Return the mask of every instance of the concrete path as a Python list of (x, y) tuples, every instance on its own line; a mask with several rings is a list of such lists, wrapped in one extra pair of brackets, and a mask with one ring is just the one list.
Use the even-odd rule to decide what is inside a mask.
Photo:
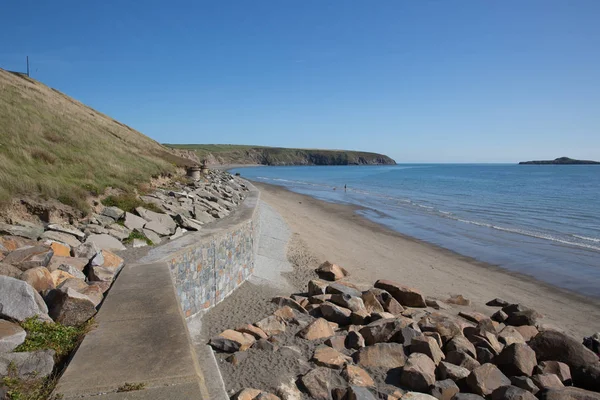
[[(209, 399), (183, 316), (180, 309), (167, 264), (158, 264), (130, 265), (124, 268), (115, 282), (96, 317), (97, 327), (87, 335), (58, 383), (55, 393), (62, 394), (65, 399), (102, 395), (101, 399), (205, 399)], [(125, 383), (145, 385), (141, 391), (116, 393)]]

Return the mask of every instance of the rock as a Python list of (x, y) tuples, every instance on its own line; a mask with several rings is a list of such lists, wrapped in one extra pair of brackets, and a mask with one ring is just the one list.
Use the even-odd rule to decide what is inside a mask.
[(96, 307), (102, 302), (103, 298), (104, 298), (102, 289), (98, 286), (94, 285), (87, 285), (86, 287), (80, 290), (76, 290), (80, 293), (86, 296), (91, 300), (95, 307)]
[(349, 386), (345, 399), (350, 400), (378, 400), (367, 388), (359, 386)]
[(518, 326), (527, 325), (536, 325), (538, 320), (541, 316), (536, 311), (528, 309), (510, 314), (509, 313), (508, 318), (503, 322), (508, 325)]
[(432, 396), (439, 400), (451, 400), (459, 391), (458, 387), (454, 381), (450, 379), (442, 380), (434, 383), (430, 391)]
[(470, 393), (459, 393), (454, 396), (453, 400), (484, 400), (484, 397), (481, 396), (476, 394)]
[(340, 282), (335, 282), (329, 284), (326, 289), (326, 293), (331, 294), (346, 294), (350, 296), (359, 297), (361, 296), (361, 292), (357, 289), (353, 287), (346, 283)]
[(175, 220), (179, 225), (181, 227), (188, 230), (193, 231), (198, 231), (202, 229), (202, 223), (193, 219), (185, 217), (185, 216), (181, 214), (177, 214), (174, 218)]
[(334, 336), (335, 332), (329, 324), (328, 321), (322, 318), (318, 318), (303, 329), (297, 333), (298, 336), (308, 340), (315, 340), (329, 337)]
[(231, 355), (226, 358), (226, 361), (230, 362), (233, 366), (238, 366), (241, 362), (247, 358), (249, 353), (245, 351), (241, 351), (235, 353)]
[(481, 365), (477, 360), (467, 354), (461, 352), (455, 351), (451, 351), (446, 353), (446, 361), (455, 365), (463, 367), (471, 371), (477, 368)]
[(88, 284), (83, 280), (76, 278), (69, 278), (60, 283), (57, 287), (59, 289), (67, 288), (71, 288), (79, 292), (80, 292), (86, 288), (87, 288)]
[(542, 400), (600, 400), (600, 393), (596, 392), (588, 391), (580, 388), (572, 387), (566, 387), (564, 388), (550, 389), (544, 392), (541, 397)]
[(109, 251), (105, 250), (101, 250), (99, 254), (102, 259), (102, 263), (95, 262), (96, 259), (92, 260), (91, 266), (88, 273), (90, 281), (95, 281), (112, 282), (123, 267), (124, 265), (124, 260), (120, 257)]
[(107, 233), (121, 241), (125, 240), (126, 239), (130, 236), (131, 232), (128, 228), (125, 227), (115, 223), (109, 226), (108, 229)]
[(126, 250), (125, 246), (123, 246), (119, 240), (110, 235), (106, 234), (95, 234), (90, 236), (86, 239), (85, 243), (92, 243), (96, 245), (99, 249), (104, 250), (115, 251)]
[(327, 339), (324, 343), (328, 346), (338, 351), (342, 351), (346, 348), (345, 344), (347, 336), (343, 335), (337, 335), (339, 336), (334, 336)]
[(83, 274), (82, 270), (79, 269), (71, 265), (67, 264), (62, 264), (58, 267), (58, 271), (59, 270), (66, 272), (76, 278), (80, 279), (85, 280), (86, 278), (85, 274)]
[(509, 303), (499, 298), (494, 298), (496, 299), (491, 300), (486, 303), (487, 306), (496, 307), (505, 307), (509, 305)]
[(308, 292), (309, 296), (322, 295), (326, 294), (326, 290), (328, 285), (328, 283), (320, 280), (311, 280), (308, 284)]
[(3, 234), (27, 238), (33, 240), (37, 240), (41, 236), (44, 231), (42, 227), (32, 225), (28, 226), (12, 225), (0, 223), (0, 234)]
[(79, 271), (83, 271), (87, 265), (90, 259), (75, 257), (64, 257), (54, 255), (51, 260), (47, 267), (50, 272), (57, 270), (62, 266), (68, 266), (78, 270)]
[(42, 292), (46, 290), (50, 290), (56, 288), (55, 283), (52, 276), (47, 268), (43, 267), (36, 267), (28, 270), (22, 273), (20, 279), (26, 282), (32, 286), (37, 292)]
[(435, 363), (427, 356), (420, 353), (411, 353), (403, 368), (400, 380), (401, 385), (412, 390), (423, 392), (427, 392), (430, 386), (435, 383)]
[(568, 385), (572, 385), (572, 379), (570, 369), (568, 365), (564, 363), (556, 361), (542, 361), (535, 369), (535, 374), (542, 374), (549, 373), (557, 375), (563, 384)]
[(378, 280), (374, 286), (381, 289), (385, 290), (391, 294), (402, 306), (413, 307), (427, 307), (423, 294), (417, 290), (412, 288), (406, 287), (394, 282), (385, 280)]
[(124, 211), (117, 207), (113, 206), (109, 207), (105, 207), (102, 211), (101, 215), (103, 215), (111, 218), (116, 221), (118, 221), (125, 213)]
[(26, 380), (36, 378), (44, 378), (49, 376), (52, 372), (54, 368), (54, 358), (55, 352), (52, 350), (43, 350), (41, 351), (10, 353), (0, 354), (0, 376), (3, 377), (9, 375), (9, 371), (14, 368), (15, 377), (21, 379)]
[(453, 381), (457, 382), (468, 377), (471, 370), (446, 362), (441, 361), (438, 367), (438, 378), (441, 380), (451, 379)]
[(286, 331), (286, 327), (284, 322), (276, 316), (269, 316), (254, 324), (261, 329), (269, 336), (276, 335), (282, 333)]
[(496, 355), (493, 353), (487, 348), (482, 347), (478, 347), (476, 348), (477, 356), (477, 360), (480, 364), (491, 363)]
[(4, 320), (0, 320), (0, 354), (5, 353), (11, 352), (17, 347), (25, 341), (26, 336), (26, 332), (17, 324)]
[(469, 337), (469, 339), (476, 347), (480, 346), (486, 348), (495, 355), (499, 355), (503, 348), (497, 339), (496, 335), (490, 332), (486, 331), (480, 331), (480, 334)]
[(288, 383), (281, 383), (277, 389), (277, 393), (282, 400), (302, 400), (302, 394), (297, 387), (296, 383), (294, 378)]
[(28, 318), (37, 316), (43, 321), (51, 321), (48, 312), (47, 306), (42, 298), (32, 286), (25, 282), (17, 279), (5, 276), (0, 276), (0, 317), (21, 322)]
[(320, 345), (315, 349), (313, 357), (311, 361), (320, 366), (336, 369), (340, 369), (344, 367), (347, 363), (352, 361), (351, 358), (328, 346), (324, 345)]
[(362, 335), (358, 332), (354, 331), (349, 331), (345, 339), (345, 346), (349, 349), (356, 349), (356, 350), (360, 348), (365, 347), (365, 341)]
[(492, 392), (491, 399), (494, 400), (537, 400), (537, 398), (530, 392), (520, 388), (513, 386), (502, 386)]
[(168, 236), (174, 233), (176, 229), (176, 227), (171, 230), (169, 226), (165, 225), (158, 221), (150, 221), (145, 224), (144, 229), (145, 230), (149, 230), (161, 236)]
[(471, 301), (463, 296), (459, 294), (452, 295), (452, 296), (446, 300), (446, 303), (464, 306), (467, 306), (471, 304)]
[(200, 207), (198, 206), (194, 206), (193, 211), (193, 215), (195, 219), (203, 224), (206, 224), (211, 222), (214, 221), (214, 218)]
[(473, 392), (482, 396), (487, 396), (491, 395), (493, 391), (502, 386), (506, 386), (511, 384), (510, 380), (494, 365), (487, 363), (489, 364), (484, 364), (474, 369), (466, 379), (466, 383)]
[(363, 327), (359, 332), (363, 337), (367, 346), (372, 345), (376, 343), (387, 342), (393, 338), (397, 332), (406, 327), (414, 321), (402, 317), (400, 318), (394, 318), (378, 320)]
[(533, 382), (529, 377), (521, 376), (512, 376), (514, 377), (510, 377), (510, 380), (512, 385), (528, 391), (535, 395), (539, 390), (539, 389)]
[(63, 224), (49, 224), (46, 228), (46, 229), (63, 233), (71, 235), (81, 240), (85, 238), (85, 234), (80, 230), (71, 225)]
[(406, 327), (397, 331), (392, 338), (391, 341), (409, 346), (413, 338), (424, 334), (418, 330), (411, 327)]
[(396, 319), (396, 317), (395, 315), (384, 311), (385, 312), (376, 312), (372, 313), (370, 318), (370, 322), (374, 322), (383, 319)]
[(137, 231), (141, 231), (146, 223), (147, 221), (144, 219), (131, 213), (127, 212), (124, 215), (124, 220), (123, 222), (125, 227), (132, 231), (136, 230)]
[(136, 213), (141, 217), (149, 222), (155, 222), (161, 225), (169, 230), (170, 234), (174, 233), (177, 226), (176, 222), (168, 215), (163, 213), (158, 213), (144, 209), (143, 207), (136, 208)]
[(536, 354), (527, 344), (519, 343), (514, 343), (504, 348), (504, 350), (494, 359), (494, 363), (498, 366), (503, 373), (509, 376), (530, 376), (533, 372), (533, 370), (537, 363)]
[(78, 247), (81, 243), (78, 238), (72, 235), (65, 233), (54, 231), (46, 231), (41, 235), (41, 239), (51, 240), (66, 244), (72, 247)]
[(504, 311), (500, 310), (498, 310), (492, 315), (491, 319), (497, 322), (501, 323), (505, 322), (508, 317), (508, 316)]
[(367, 324), (370, 320), (371, 322), (371, 315), (367, 311), (363, 309), (364, 310), (353, 311), (350, 316), (351, 322), (354, 325), (362, 325)]
[(479, 323), (483, 321), (491, 319), (489, 317), (483, 314), (477, 312), (471, 311), (461, 311), (458, 315), (472, 322)]
[(255, 340), (253, 336), (249, 334), (235, 331), (230, 329), (224, 331), (216, 337), (211, 339), (209, 344), (214, 348), (227, 352), (231, 353), (239, 351), (244, 351), (251, 347), (254, 344)]
[(446, 343), (454, 337), (458, 335), (462, 335), (462, 330), (459, 324), (453, 319), (443, 315), (435, 313), (433, 313), (423, 318), (417, 323), (422, 332), (435, 332), (439, 333), (444, 343)]
[(385, 311), (394, 315), (394, 316), (398, 316), (402, 314), (405, 310), (399, 302), (394, 298), (390, 296), (390, 297), (386, 298), (382, 304), (384, 308)]
[(153, 245), (157, 245), (161, 243), (162, 240), (159, 235), (152, 231), (148, 229), (143, 229), (143, 233), (146, 238), (151, 241)]
[(13, 278), (18, 279), (22, 276), (23, 272), (18, 268), (6, 263), (0, 262), (0, 275), (3, 276), (7, 276)]
[(364, 311), (366, 314), (366, 308), (363, 301), (361, 297), (355, 297), (344, 294), (332, 294), (330, 301), (335, 304), (342, 307), (349, 309), (354, 312)]
[(432, 396), (424, 393), (412, 392), (408, 392), (403, 395), (404, 396), (398, 397), (404, 400), (432, 400), (436, 398)]
[(477, 353), (474, 345), (465, 337), (461, 335), (457, 335), (449, 341), (446, 345), (446, 352), (452, 351), (456, 351), (464, 353), (474, 358), (477, 356)]
[(3, 260), (4, 263), (13, 265), (23, 271), (36, 267), (46, 267), (49, 263), (54, 253), (52, 249), (48, 246), (42, 246), (38, 245), (36, 246), (20, 248), (9, 253)]
[(89, 298), (71, 288), (64, 288), (60, 289), (54, 289), (49, 296), (51, 300), (49, 314), (55, 321), (68, 326), (77, 326), (87, 321), (96, 314), (96, 310), (94, 302)]
[(258, 339), (253, 346), (253, 348), (261, 350), (265, 350), (267, 351), (274, 352), (278, 350), (278, 346), (276, 346), (272, 343), (266, 339)]
[(348, 309), (338, 306), (332, 303), (327, 302), (320, 305), (320, 310), (323, 317), (330, 321), (334, 322), (340, 325), (348, 325), (351, 323), (351, 319), (350, 319), (352, 312)]
[(372, 289), (365, 292), (363, 292), (361, 297), (365, 306), (366, 311), (370, 313), (377, 312), (384, 312), (383, 306), (381, 304), (378, 300), (376, 295), (374, 293)]
[(248, 334), (253, 336), (256, 340), (263, 339), (267, 339), (268, 335), (261, 329), (255, 326), (248, 324), (236, 329), (239, 332)]
[(300, 380), (311, 397), (316, 400), (331, 400), (329, 383), (331, 379), (331, 370), (324, 367), (318, 367), (305, 374)]
[(86, 259), (88, 262), (96, 256), (100, 252), (101, 248), (92, 241), (90, 242), (86, 242), (73, 249), (73, 255), (78, 258)]
[(510, 345), (514, 343), (525, 343), (525, 340), (516, 327), (512, 326), (505, 326), (502, 330), (498, 335), (498, 340), (506, 345)]
[(596, 333), (592, 335), (589, 337), (584, 337), (583, 345), (586, 347), (592, 351), (597, 354), (600, 354), (600, 332), (596, 332)]
[(273, 312), (273, 315), (279, 318), (286, 323), (298, 324), (295, 311), (291, 308), (287, 306), (285, 306)]
[(303, 314), (308, 314), (305, 308), (300, 305), (299, 303), (292, 299), (288, 297), (287, 297), (277, 296), (279, 297), (275, 297), (270, 301), (275, 304), (276, 304), (280, 307), (281, 307), (287, 306)]
[(521, 335), (525, 341), (526, 342), (528, 342), (533, 338), (539, 333), (538, 329), (534, 326), (526, 325), (521, 325), (523, 326), (518, 326), (514, 327)]
[(355, 353), (355, 359), (356, 363), (364, 367), (371, 368), (382, 368), (389, 369), (401, 367), (405, 366), (406, 358), (403, 346), (396, 343), (378, 343), (373, 345), (361, 348)]
[(438, 365), (445, 357), (437, 342), (434, 338), (425, 336), (416, 336), (418, 337), (413, 337), (410, 345), (410, 349), (411, 353), (421, 353), (426, 355), (433, 361), (435, 365)]
[(138, 239), (134, 239), (132, 242), (132, 247), (135, 248), (139, 248), (148, 246), (148, 243), (144, 240)]
[(437, 310), (446, 310), (452, 308), (449, 305), (437, 299), (431, 298), (427, 297), (429, 298), (426, 298), (426, 302), (427, 306), (433, 308)]
[(254, 400), (262, 393), (260, 390), (252, 388), (245, 388), (240, 391), (233, 396), (232, 397), (233, 400)]
[(317, 268), (316, 271), (320, 278), (325, 280), (334, 281), (339, 280), (347, 276), (348, 272), (343, 268), (335, 264), (333, 264), (328, 261), (326, 261)]
[(548, 373), (546, 374), (537, 374), (532, 376), (531, 378), (534, 383), (540, 390), (553, 389), (560, 389), (564, 386), (560, 379), (557, 375)]
[(50, 247), (53, 251), (53, 256), (70, 257), (71, 253), (71, 248), (69, 245), (50, 240), (48, 241), (43, 244), (50, 246)]
[(331, 300), (331, 297), (334, 295), (328, 294), (323, 294), (321, 295), (314, 295), (310, 297), (309, 298), (309, 302), (312, 304), (322, 304)]

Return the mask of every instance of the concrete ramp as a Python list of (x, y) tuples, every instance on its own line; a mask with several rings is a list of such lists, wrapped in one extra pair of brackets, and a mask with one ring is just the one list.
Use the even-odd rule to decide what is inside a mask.
[[(66, 399), (103, 395), (100, 399), (209, 399), (204, 381), (199, 368), (186, 325), (172, 281), (168, 265), (164, 263), (125, 266), (115, 282), (96, 317), (97, 327), (87, 335), (60, 380), (55, 391)], [(144, 385), (144, 389), (128, 392), (116, 392), (127, 383)]]

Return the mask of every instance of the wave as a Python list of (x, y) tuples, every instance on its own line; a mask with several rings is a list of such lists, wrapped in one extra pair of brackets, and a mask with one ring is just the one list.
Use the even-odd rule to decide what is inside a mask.
[(598, 243), (600, 243), (600, 238), (594, 238), (573, 234), (572, 236), (579, 239), (593, 242)]

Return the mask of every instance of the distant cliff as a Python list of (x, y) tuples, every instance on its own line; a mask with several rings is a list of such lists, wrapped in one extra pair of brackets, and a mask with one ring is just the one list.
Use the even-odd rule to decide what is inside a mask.
[(519, 165), (600, 165), (600, 162), (595, 161), (583, 160), (579, 160), (573, 159), (566, 157), (561, 157), (554, 160), (529, 161), (520, 162)]
[(165, 146), (177, 149), (191, 150), (195, 152), (200, 160), (206, 160), (209, 164), (216, 165), (249, 164), (254, 164), (275, 166), (296, 165), (396, 165), (395, 161), (386, 155), (367, 152), (339, 150), (299, 149), (255, 146), (237, 145), (221, 145), (165, 144)]

